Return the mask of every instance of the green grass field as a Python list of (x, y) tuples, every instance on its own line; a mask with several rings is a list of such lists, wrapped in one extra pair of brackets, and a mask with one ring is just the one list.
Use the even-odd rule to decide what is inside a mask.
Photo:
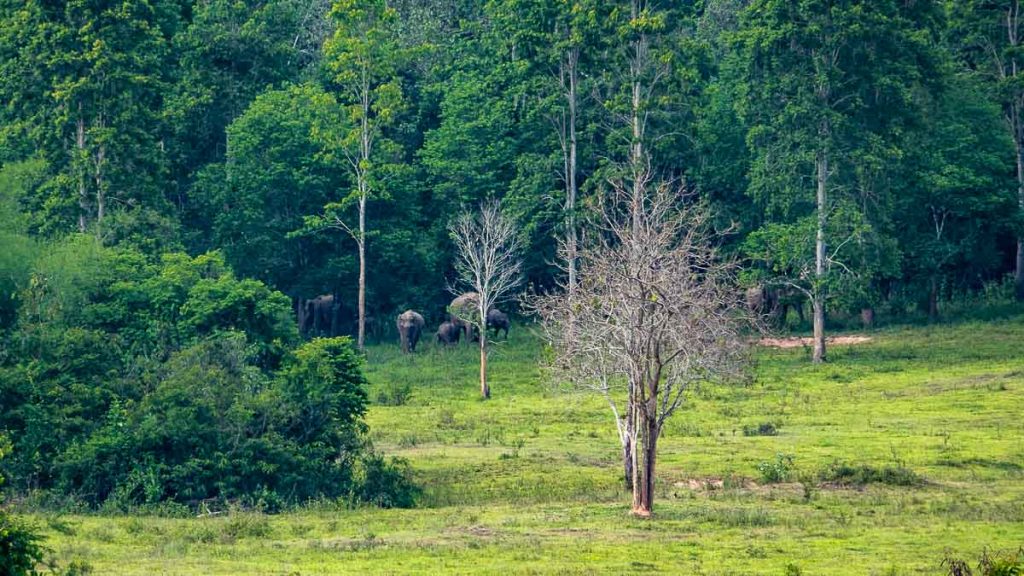
[[(628, 495), (620, 489), (617, 436), (604, 399), (558, 390), (547, 383), (539, 368), (541, 346), (521, 327), (492, 356), (492, 401), (478, 400), (474, 350), (443, 351), (428, 345), (414, 357), (402, 357), (395, 346), (376, 346), (367, 351), (372, 405), (367, 418), (376, 448), (408, 459), (424, 492), (417, 510), (346, 509), (327, 505), (271, 516), (243, 513), (197, 519), (33, 515), (58, 561), (83, 560), (98, 574), (155, 574), (527, 573), (815, 574), (942, 574), (940, 563), (947, 551), (974, 559), (985, 549), (1017, 549), (1024, 540), (1024, 319), (883, 330), (869, 344), (832, 349), (829, 365), (812, 367), (804, 350), (760, 350), (751, 383), (700, 389), (669, 423), (660, 450), (655, 518), (644, 522), (628, 515)], [(823, 474), (839, 463), (890, 473), (880, 482), (850, 484)], [(768, 484), (757, 466), (776, 462), (778, 453), (793, 458), (784, 482)], [(776, 435), (744, 435), (770, 423)]]

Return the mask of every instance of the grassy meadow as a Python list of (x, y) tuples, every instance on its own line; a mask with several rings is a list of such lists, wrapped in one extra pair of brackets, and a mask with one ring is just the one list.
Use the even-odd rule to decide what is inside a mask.
[(417, 510), (357, 509), (321, 504), (276, 515), (242, 513), (187, 519), (146, 516), (28, 514), (44, 532), (54, 557), (60, 562), (81, 561), (98, 574), (205, 574), (476, 573), (571, 574), (608, 573), (869, 575), (942, 574), (941, 561), (948, 552), (975, 560), (984, 549), (1018, 549), (1024, 539), (1024, 315), (1005, 320), (877, 330), (871, 343), (830, 349), (830, 363), (812, 367), (806, 350), (759, 349), (749, 383), (700, 388), (669, 422), (660, 449), (654, 520), (633, 519), (628, 513), (628, 495), (621, 489), (618, 440), (605, 400), (552, 387), (539, 369), (542, 348), (523, 326), (514, 328), (510, 342), (497, 344), (491, 363), (493, 400), (479, 400), (474, 349), (439, 350), (426, 341), (419, 354), (405, 358), (393, 344), (368, 349), (371, 408), (367, 417), (374, 446), (408, 461), (423, 491)]

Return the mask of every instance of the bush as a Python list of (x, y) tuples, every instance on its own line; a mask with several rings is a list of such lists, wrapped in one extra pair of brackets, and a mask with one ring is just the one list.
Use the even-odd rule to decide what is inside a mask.
[[(7, 514), (5, 510), (0, 507), (0, 576), (13, 576), (32, 575), (36, 574), (36, 566), (42, 562), (43, 552), (41, 545), (41, 538), (33, 531)], [(0, 460), (10, 451), (10, 444), (4, 437), (0, 435)], [(0, 477), (0, 484), (2, 484), (2, 477)]]
[(360, 463), (353, 498), (356, 502), (369, 504), (383, 508), (410, 508), (415, 506), (416, 500), (421, 494), (421, 489), (411, 481), (411, 474), (408, 464), (405, 460), (397, 458), (386, 460), (383, 456), (370, 452), (365, 455)]
[(26, 526), (18, 522), (0, 509), (0, 574), (7, 576), (16, 576), (36, 574), (35, 567), (42, 562), (43, 552), (41, 545), (41, 538)]
[(388, 406), (402, 406), (408, 403), (413, 394), (412, 387), (409, 383), (400, 384), (392, 383), (378, 392), (376, 400), (378, 404)]
[[(236, 278), (218, 252), (193, 257), (178, 253), (155, 258), (124, 247), (106, 248), (92, 238), (77, 235), (38, 259), (23, 295), (16, 331), (8, 340), (20, 347), (13, 355), (0, 350), (0, 430), (10, 430), (18, 442), (15, 458), (2, 464), (18, 488), (54, 492), (115, 513), (158, 509), (170, 502), (185, 506), (239, 504), (270, 512), (308, 500), (345, 498), (356, 492), (361, 499), (385, 506), (411, 506), (413, 492), (399, 465), (371, 457), (363, 463), (367, 395), (361, 360), (348, 338), (324, 338), (301, 343), (288, 297), (255, 280)], [(410, 394), (408, 387), (391, 390), (388, 402), (405, 403)], [(361, 481), (352, 479), (359, 466)]]
[(756, 468), (761, 477), (762, 483), (769, 484), (783, 482), (789, 479), (791, 475), (794, 463), (794, 456), (778, 453), (773, 461), (764, 461), (758, 464)]
[(768, 422), (755, 425), (745, 425), (743, 428), (743, 435), (748, 437), (753, 436), (775, 436), (779, 433), (777, 428), (773, 423)]
[(941, 564), (948, 576), (1000, 576), (1019, 576), (1024, 574), (1024, 547), (1020, 547), (1016, 552), (983, 550), (982, 554), (977, 564), (977, 572), (972, 571), (970, 562), (947, 552)]
[(64, 491), (85, 494), (90, 503), (121, 512), (167, 500), (194, 504), (209, 499), (238, 500), (269, 512), (279, 510), (286, 501), (299, 502), (318, 497), (335, 497), (349, 492), (353, 463), (361, 448), (366, 395), (360, 361), (347, 338), (316, 339), (297, 348), (277, 375), (267, 375), (251, 365), (251, 351), (243, 334), (226, 333), (176, 353), (153, 376), (153, 391), (136, 403), (113, 403), (103, 426), (82, 443), (72, 446), (57, 463), (59, 485)]
[(867, 465), (850, 465), (845, 463), (835, 462), (820, 472), (819, 476), (822, 481), (854, 486), (864, 486), (870, 484), (879, 484), (910, 487), (924, 485), (924, 480), (918, 474), (902, 466), (889, 466), (878, 468)]

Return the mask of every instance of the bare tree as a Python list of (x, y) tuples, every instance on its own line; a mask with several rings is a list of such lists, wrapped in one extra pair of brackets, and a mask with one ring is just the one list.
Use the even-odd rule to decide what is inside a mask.
[(612, 183), (612, 193), (601, 204), (598, 221), (592, 223), (592, 240), (580, 248), (575, 299), (560, 294), (535, 297), (534, 304), (555, 354), (552, 366), (557, 377), (581, 389), (600, 393), (608, 400), (632, 476), (632, 510), (636, 515), (648, 517), (653, 509), (657, 443), (666, 420), (683, 404), (687, 392), (700, 383), (724, 380), (736, 376), (745, 364), (746, 344), (742, 334), (746, 316), (731, 264), (720, 257), (706, 211), (699, 207), (686, 207), (683, 196), (666, 183), (652, 185), (649, 176), (639, 182)]
[[(521, 270), (520, 249), (514, 221), (502, 212), (498, 202), (492, 201), (481, 205), (478, 213), (465, 212), (449, 225), (449, 232), (456, 246), (456, 270), (458, 274), (458, 284), (475, 292), (477, 298), (471, 299), (475, 309), (468, 313), (461, 311), (451, 311), (475, 327), (479, 336), (481, 393), (484, 398), (490, 398), (490, 391), (487, 379), (487, 312), (511, 295), (521, 283)], [(456, 286), (453, 293), (461, 293), (460, 286)]]

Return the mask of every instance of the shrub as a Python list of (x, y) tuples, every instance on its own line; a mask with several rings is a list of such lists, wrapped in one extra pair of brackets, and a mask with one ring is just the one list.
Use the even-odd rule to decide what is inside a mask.
[(794, 463), (793, 456), (781, 453), (778, 453), (773, 461), (764, 461), (758, 464), (756, 468), (761, 477), (762, 483), (769, 484), (783, 482), (789, 479), (791, 475)]
[[(0, 575), (9, 576), (36, 575), (35, 567), (42, 561), (43, 551), (41, 544), (41, 538), (33, 531), (7, 514), (5, 510), (0, 507)], [(4, 437), (0, 435), (0, 460), (10, 449), (10, 444)], [(2, 477), (0, 477), (0, 484), (2, 484)]]
[(944, 570), (947, 576), (995, 576), (1019, 576), (1024, 574), (1024, 546), (1015, 552), (983, 550), (977, 565), (977, 574), (972, 570), (970, 562), (960, 557), (955, 556), (948, 552), (940, 565)]
[(409, 383), (399, 384), (392, 383), (378, 392), (376, 400), (378, 404), (388, 406), (402, 406), (408, 403), (413, 394), (412, 387)]
[(745, 425), (743, 428), (743, 435), (748, 437), (753, 436), (775, 436), (778, 434), (778, 430), (774, 423), (767, 422), (765, 423), (761, 423), (757, 425)]
[(113, 403), (103, 426), (85, 441), (70, 448), (57, 464), (61, 489), (90, 495), (90, 503), (120, 512), (166, 500), (193, 503), (210, 499), (238, 500), (269, 512), (279, 510), (286, 501), (297, 502), (319, 497), (334, 497), (348, 493), (354, 461), (361, 448), (366, 397), (359, 359), (347, 338), (317, 339), (303, 344), (286, 359), (281, 372), (269, 376), (250, 364), (251, 349), (242, 333), (225, 333), (178, 352), (154, 374), (153, 391), (136, 403)]
[(43, 553), (41, 545), (41, 538), (30, 529), (0, 510), (0, 574), (14, 576), (35, 574), (35, 567), (42, 561)]
[(409, 465), (404, 459), (394, 458), (387, 460), (379, 454), (368, 452), (361, 460), (357, 472), (353, 499), (358, 503), (369, 504), (383, 508), (413, 508), (421, 493), (421, 489), (412, 482)]
[(902, 466), (888, 466), (881, 468), (865, 465), (851, 465), (837, 461), (820, 472), (819, 476), (822, 481), (854, 486), (864, 486), (870, 484), (882, 484), (896, 486), (919, 486), (925, 483), (922, 477), (911, 470)]

